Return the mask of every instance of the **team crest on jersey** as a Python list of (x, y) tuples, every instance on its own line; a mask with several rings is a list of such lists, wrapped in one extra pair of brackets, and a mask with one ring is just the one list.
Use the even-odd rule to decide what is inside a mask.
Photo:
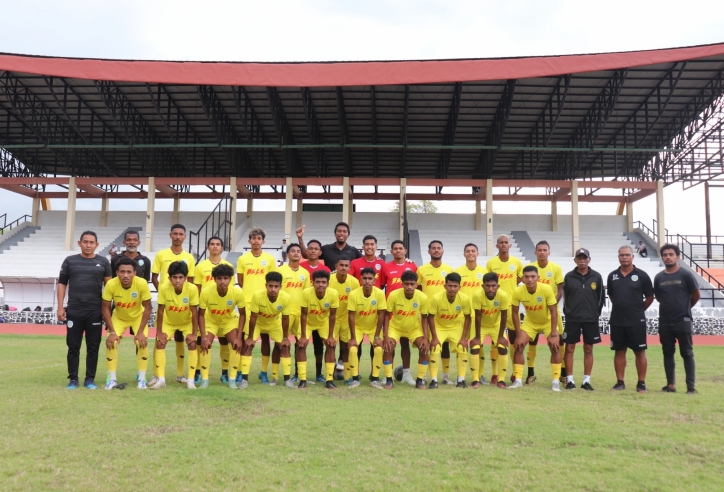
[(548, 278), (551, 278), (553, 275), (553, 273), (549, 271), (550, 272), (546, 272), (548, 273), (546, 274)]
[(478, 279), (482, 279), (483, 275), (482, 273), (478, 273), (477, 276)]
[(227, 299), (227, 304), (228, 306), (232, 306), (233, 304), (233, 300), (229, 299), (228, 301)]
[(456, 311), (460, 311), (461, 310), (461, 306), (460, 305), (456, 305), (455, 308)]
[(139, 266), (143, 266), (145, 264), (144, 261), (145, 260), (139, 259), (137, 263), (138, 263)]
[(500, 305), (499, 301), (494, 301), (494, 306), (498, 307)]
[(67, 327), (70, 328), (72, 328), (74, 323), (72, 322), (74, 321), (70, 320), (67, 323)]
[(405, 267), (407, 268), (404, 270), (409, 271), (412, 269), (410, 267)]
[(351, 289), (350, 287), (346, 287), (345, 290), (346, 293), (348, 293), (352, 290)]
[(305, 276), (304, 275), (300, 275), (299, 277), (301, 281), (304, 281), (305, 280)]
[(377, 303), (377, 301), (373, 299), (371, 302), (371, 305), (375, 306)]
[(136, 299), (138, 297), (138, 293), (136, 292), (132, 292), (131, 295), (132, 298)]
[(189, 300), (187, 297), (184, 297), (182, 300), (182, 301), (184, 304), (188, 304)]
[(591, 288), (592, 290), (596, 290), (597, 288), (597, 284), (596, 282), (592, 282), (591, 284)]
[(441, 274), (443, 277), (446, 277), (446, 272), (444, 271), (442, 271)]
[(381, 265), (379, 264), (375, 264), (375, 268), (376, 270), (380, 270), (381, 269)]
[(632, 275), (631, 279), (633, 280), (631, 281), (637, 281), (638, 279), (638, 275)]
[(283, 308), (283, 306), (281, 305), (277, 305), (276, 307), (277, 311), (281, 311)]
[(515, 265), (511, 264), (509, 267), (510, 270), (513, 271), (515, 270)]
[(536, 299), (539, 303), (543, 301), (543, 298), (540, 296), (539, 295)]
[(420, 306), (419, 305), (417, 302), (413, 302), (412, 307), (416, 309)]
[(262, 260), (261, 262), (261, 266), (264, 267), (266, 267), (268, 263), (267, 262), (266, 260)]
[(330, 303), (326, 302), (325, 304), (324, 302), (324, 308), (330, 308)]

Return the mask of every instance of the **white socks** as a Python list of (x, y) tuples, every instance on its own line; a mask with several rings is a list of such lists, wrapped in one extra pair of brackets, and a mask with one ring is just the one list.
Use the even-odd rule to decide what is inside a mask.
[(138, 379), (141, 380), (145, 380), (146, 378), (146, 371), (138, 371)]
[(567, 378), (567, 382), (570, 383), (574, 383), (574, 379), (573, 375), (568, 375)]
[(116, 371), (109, 371), (110, 380), (112, 381), (116, 381), (117, 380)]
[(590, 383), (590, 375), (584, 375), (583, 384)]

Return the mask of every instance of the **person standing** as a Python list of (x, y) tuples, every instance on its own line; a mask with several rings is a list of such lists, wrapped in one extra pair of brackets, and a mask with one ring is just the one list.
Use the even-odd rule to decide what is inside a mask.
[(663, 392), (671, 393), (676, 392), (675, 381), (675, 356), (676, 342), (678, 341), (680, 354), (684, 362), (687, 390), (687, 394), (696, 394), (695, 383), (695, 364), (692, 339), (692, 331), (693, 317), (691, 309), (700, 299), (700, 292), (697, 282), (691, 273), (681, 268), (678, 262), (680, 251), (679, 246), (672, 244), (664, 244), (660, 250), (660, 255), (666, 269), (656, 275), (654, 281), (654, 295), (659, 304), (659, 335), (664, 357), (664, 365), (667, 381), (667, 385), (662, 388)]
[(654, 292), (651, 280), (646, 272), (636, 267), (633, 263), (634, 256), (632, 246), (624, 245), (618, 251), (619, 268), (608, 275), (607, 284), (608, 297), (612, 304), (610, 319), (610, 339), (611, 349), (615, 351), (614, 363), (617, 381), (612, 390), (616, 391), (625, 390), (624, 378), (626, 365), (626, 354), (628, 347), (634, 351), (638, 378), (636, 390), (640, 393), (647, 393), (645, 382), (647, 370), (647, 361), (646, 357), (647, 339), (645, 310), (652, 304)]
[[(350, 230), (349, 225), (345, 222), (340, 222), (335, 225), (334, 231), (336, 242), (321, 246), (321, 253), (318, 258), (323, 260), (325, 265), (332, 267), (336, 264), (340, 256), (344, 255), (352, 260), (362, 257), (362, 255), (358, 249), (348, 244), (347, 241), (350, 235)], [(303, 235), (307, 226), (304, 225), (296, 230), (296, 233), (303, 257), (307, 259), (307, 249), (303, 240)]]
[(116, 278), (118, 261), (122, 258), (127, 257), (134, 260), (136, 265), (136, 276), (145, 279), (147, 283), (151, 281), (151, 274), (152, 262), (145, 256), (138, 252), (138, 248), (140, 244), (140, 240), (139, 233), (134, 230), (129, 230), (125, 232), (123, 241), (125, 250), (112, 257), (111, 262), (112, 276)]
[(565, 390), (576, 389), (573, 373), (573, 364), (576, 345), (583, 335), (584, 349), (584, 376), (581, 388), (589, 391), (593, 391), (590, 381), (591, 372), (594, 360), (593, 353), (593, 345), (601, 342), (599, 323), (599, 317), (605, 301), (605, 291), (601, 274), (589, 268), (590, 254), (586, 248), (581, 248), (576, 251), (575, 262), (578, 267), (565, 275), (563, 284), (564, 298), (564, 311), (566, 319), (565, 330), (562, 335), (562, 341), (565, 345), (565, 366), (567, 370)]
[[(62, 263), (58, 280), (57, 295), (58, 308), (57, 316), (60, 321), (65, 321), (67, 325), (66, 343), (68, 348), (67, 356), (68, 376), (69, 382), (66, 388), (71, 391), (79, 387), (78, 373), (79, 369), (79, 356), (84, 334), (86, 342), (86, 372), (83, 386), (90, 390), (98, 389), (94, 381), (97, 368), (99, 347), (102, 339), (102, 296), (105, 283), (112, 279), (110, 262), (104, 257), (95, 254), (98, 245), (96, 232), (84, 231), (81, 235), (78, 244), (81, 250), (81, 254), (68, 256)], [(68, 301), (67, 308), (63, 308), (66, 292), (68, 290)]]

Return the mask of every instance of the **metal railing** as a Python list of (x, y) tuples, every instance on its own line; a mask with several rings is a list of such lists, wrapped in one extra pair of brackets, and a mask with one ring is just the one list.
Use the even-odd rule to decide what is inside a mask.
[(195, 256), (197, 262), (201, 261), (206, 258), (208, 252), (206, 246), (209, 237), (219, 236), (224, 242), (224, 250), (229, 251), (234, 246), (230, 244), (231, 228), (232, 224), (231, 219), (231, 211), (232, 199), (229, 195), (225, 195), (220, 201), (197, 231), (191, 231), (189, 235), (189, 252)]
[[(695, 259), (694, 254), (694, 245), (684, 236), (676, 234), (677, 235), (667, 235), (667, 241), (677, 245), (681, 251), (681, 259), (684, 261), (716, 289), (724, 295), (724, 285), (716, 278), (709, 273), (705, 268), (711, 268), (713, 263), (710, 258), (706, 258), (702, 261), (701, 259)], [(713, 245), (695, 245), (702, 246), (706, 249), (707, 246), (711, 247)], [(699, 262), (706, 262), (706, 267)], [(722, 251), (724, 255), (724, 245), (722, 245)]]
[(0, 226), (0, 235), (4, 234), (4, 233), (9, 231), (23, 223), (27, 221), (32, 220), (32, 216), (26, 214), (15, 220), (11, 222), (7, 223), (7, 214), (2, 214), (0, 217), (0, 221), (2, 221), (2, 226)]

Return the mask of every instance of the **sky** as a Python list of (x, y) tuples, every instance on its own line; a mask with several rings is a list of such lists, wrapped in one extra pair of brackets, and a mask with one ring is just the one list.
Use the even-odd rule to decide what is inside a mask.
[[(468, 58), (568, 54), (639, 50), (724, 42), (724, 9), (719, 1), (528, 1), (356, 1), (267, 1), (263, 2), (215, 1), (135, 1), (113, 2), (77, 0), (70, 1), (0, 0), (4, 23), (0, 33), (0, 52), (40, 55), (132, 59), (229, 61), (333, 61)], [(671, 231), (686, 234), (704, 234), (704, 202), (702, 185), (684, 193), (679, 184), (665, 189), (666, 225)], [(30, 200), (0, 189), (0, 212), (12, 219), (31, 211)], [(635, 219), (650, 224), (655, 215), (655, 198), (649, 197), (634, 205)], [(615, 214), (615, 204), (581, 204), (581, 214)], [(724, 188), (711, 188), (711, 210), (724, 210)], [(494, 208), (497, 213), (525, 213), (529, 206), (508, 204)], [(146, 209), (140, 203), (120, 201), (111, 203), (111, 210)], [(371, 202), (358, 205), (361, 211), (386, 211), (392, 204)], [(715, 212), (712, 223), (713, 233), (724, 234), (724, 220)], [(439, 211), (460, 211), (460, 203), (439, 203)], [(100, 209), (99, 201), (80, 200), (79, 208)], [(257, 204), (274, 210), (283, 207), (282, 203)], [(63, 201), (53, 201), (53, 209), (64, 208)], [(461, 210), (473, 213), (473, 203), (468, 203)], [(201, 204), (182, 203), (182, 210)]]

